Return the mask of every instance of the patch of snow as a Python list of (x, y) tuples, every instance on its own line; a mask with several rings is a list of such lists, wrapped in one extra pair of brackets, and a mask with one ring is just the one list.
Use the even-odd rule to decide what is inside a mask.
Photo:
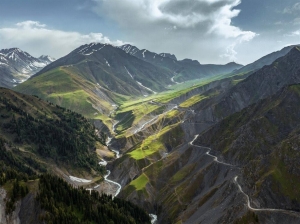
[(82, 51), (88, 48), (88, 47), (89, 46), (85, 47), (78, 51), (78, 53), (84, 52)]
[(84, 54), (83, 52), (82, 55), (88, 56), (94, 53), (94, 49), (92, 52)]
[(40, 67), (38, 68), (44, 67), (48, 64), (41, 62), (39, 62), (36, 61), (32, 64), (36, 67)]
[(155, 94), (156, 94), (158, 93), (149, 88), (145, 86), (141, 83), (137, 81), (136, 80), (137, 84), (151, 92)]
[(98, 51), (99, 51), (105, 47), (107, 45), (104, 45), (97, 50)]
[(110, 67), (110, 65), (106, 59), (104, 57), (104, 61), (105, 60), (108, 67)]
[(6, 60), (5, 55), (1, 54), (0, 55), (1, 55), (0, 58), (2, 60), (7, 62), (7, 58)]
[(134, 79), (132, 75), (125, 66), (124, 67), (126, 70), (129, 76), (133, 79)]
[(145, 52), (148, 50), (145, 50), (142, 52), (143, 58), (145, 58)]

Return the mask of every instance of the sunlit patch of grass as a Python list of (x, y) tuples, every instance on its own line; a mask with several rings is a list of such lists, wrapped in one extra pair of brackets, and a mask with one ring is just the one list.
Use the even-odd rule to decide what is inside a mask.
[[(136, 149), (128, 153), (131, 157), (137, 160), (138, 160), (142, 159), (159, 151), (160, 150), (165, 148), (164, 143), (165, 143), (164, 139), (164, 135), (171, 130), (176, 128), (177, 126), (178, 128), (178, 124), (174, 124), (174, 125), (167, 126), (162, 129), (161, 131), (156, 134), (150, 136), (144, 140), (143, 141)], [(180, 136), (174, 136), (175, 138)]]
[(200, 95), (196, 95), (194, 96), (193, 96), (187, 100), (180, 104), (180, 107), (189, 107), (207, 98), (207, 96)]
[(68, 108), (72, 108), (76, 107), (78, 112), (82, 114), (88, 114), (92, 116), (98, 111), (91, 106), (91, 102), (88, 101), (89, 97), (89, 96), (85, 91), (81, 90), (76, 90), (78, 91), (63, 93), (54, 93), (49, 95), (49, 97), (48, 97), (50, 101), (55, 102), (63, 107)]
[(134, 186), (136, 190), (140, 190), (144, 189), (149, 181), (148, 177), (147, 177), (144, 173), (142, 174), (136, 179), (131, 182), (130, 185)]

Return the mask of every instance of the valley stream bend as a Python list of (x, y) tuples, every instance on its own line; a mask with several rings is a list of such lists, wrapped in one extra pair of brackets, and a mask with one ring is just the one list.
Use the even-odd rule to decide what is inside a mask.
[[(113, 196), (113, 198), (117, 196), (120, 193), (122, 186), (118, 183), (109, 179), (108, 178), (111, 173), (111, 171), (109, 170), (107, 170), (107, 174), (104, 176), (104, 180), (107, 182), (117, 186), (117, 189)], [(149, 215), (151, 219), (151, 224), (155, 224), (157, 221), (157, 215), (153, 214), (149, 214)], [(116, 155), (116, 159), (120, 158), (120, 152), (116, 150), (111, 149), (115, 154)], [(106, 162), (103, 158), (101, 162), (99, 162), (99, 165), (106, 166), (107, 164), (107, 160)], [(93, 188), (91, 188), (85, 189), (90, 191), (95, 189), (99, 187), (99, 185), (98, 185)], [(111, 143), (112, 138), (108, 138), (108, 141), (106, 143), (109, 147), (110, 141)]]

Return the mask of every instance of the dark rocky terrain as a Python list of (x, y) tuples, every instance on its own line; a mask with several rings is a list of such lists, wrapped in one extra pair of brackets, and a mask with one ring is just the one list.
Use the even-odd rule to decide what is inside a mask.
[(205, 77), (217, 75), (226, 74), (231, 72), (244, 66), (232, 62), (225, 65), (219, 65), (209, 64), (201, 65), (198, 61), (190, 59), (178, 60), (175, 55), (167, 53), (162, 53), (158, 54), (147, 50), (146, 49), (140, 50), (136, 47), (128, 44), (119, 47), (127, 53), (147, 62), (171, 72), (173, 74), (171, 79), (173, 83), (181, 82), (193, 79), (199, 79)]

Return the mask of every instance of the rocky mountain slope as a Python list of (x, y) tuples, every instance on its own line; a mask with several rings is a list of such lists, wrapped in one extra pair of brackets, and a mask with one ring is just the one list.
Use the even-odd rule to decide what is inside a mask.
[(4, 49), (0, 50), (0, 75), (1, 79), (0, 82), (0, 86), (7, 87), (11, 88), (16, 85), (23, 82), (47, 65), (56, 60), (48, 56), (43, 56), (36, 58), (25, 52), (17, 48), (12, 48), (10, 49)]
[(118, 104), (133, 97), (145, 97), (160, 91), (166, 90), (166, 87), (174, 83), (171, 81), (172, 73), (128, 54), (116, 47), (110, 45), (97, 43), (84, 45), (76, 49), (65, 57), (61, 58), (47, 66), (30, 79), (15, 88), (17, 91), (28, 94), (36, 95), (42, 98), (82, 114), (90, 118), (103, 121), (107, 124), (111, 122), (109, 115), (111, 111), (115, 110)]
[(126, 53), (120, 49), (111, 45), (96, 43), (92, 43), (87, 45), (84, 45), (76, 49), (66, 56), (47, 66), (35, 76), (38, 76), (53, 69), (64, 66), (65, 67), (69, 66), (77, 69), (79, 74), (87, 79), (99, 84), (110, 91), (125, 95), (135, 95), (150, 94), (158, 91), (165, 90), (165, 86), (171, 84), (170, 78), (171, 74), (166, 72), (160, 68), (159, 68), (136, 58)]
[[(145, 93), (139, 92), (141, 97), (130, 101), (128, 95), (134, 94), (135, 89), (129, 90), (123, 89), (123, 95), (109, 90), (104, 76), (99, 76), (92, 67), (100, 68), (107, 67), (107, 71), (115, 66), (114, 73), (120, 70), (125, 60), (133, 60), (126, 66), (128, 78), (135, 80), (131, 70), (127, 66), (136, 60), (158, 69), (167, 75), (162, 77), (165, 81), (164, 85), (169, 85), (169, 81), (175, 84), (176, 78), (171, 69), (171, 64), (177, 61), (176, 56), (169, 54), (156, 54), (128, 46), (122, 50), (108, 45), (89, 44), (81, 47), (69, 54), (73, 57), (65, 57), (50, 65), (31, 79), (19, 86), (24, 92), (27, 88), (33, 93), (63, 104), (87, 110), (89, 103), (100, 111), (96, 105), (104, 105), (104, 102), (96, 103), (100, 96), (107, 102), (106, 111), (113, 109), (109, 115), (108, 128), (110, 132), (107, 145), (117, 153), (117, 161), (104, 163), (111, 172), (110, 182), (122, 189), (118, 197), (134, 202), (153, 214), (158, 215), (158, 223), (299, 223), (300, 218), (299, 209), (298, 181), (299, 177), (298, 163), (299, 157), (298, 149), (299, 119), (298, 107), (300, 98), (300, 47), (292, 47), (289, 52), (272, 63), (248, 75), (226, 76), (216, 76), (188, 85), (188, 82), (177, 85), (171, 90), (146, 97), (142, 97)], [(106, 59), (113, 52), (116, 59), (121, 58), (117, 65), (112, 66), (113, 60)], [(184, 60), (192, 67), (199, 67), (199, 62)], [(153, 61), (157, 56), (164, 59), (155, 65)], [(96, 53), (107, 48), (108, 52)], [(90, 91), (84, 96), (83, 91)], [(95, 64), (96, 57), (100, 60)], [(88, 114), (94, 114), (91, 109)], [(118, 107), (111, 104), (118, 103)]]
[(189, 135), (188, 124), (180, 122), (168, 128), (170, 130), (156, 133), (153, 138), (148, 138), (130, 149), (122, 158), (114, 163), (113, 170), (114, 177), (124, 186), (120, 196), (126, 198), (148, 209), (152, 209), (158, 215), (160, 223), (222, 223), (267, 223), (288, 221), (292, 223), (299, 223), (300, 217), (298, 184), (299, 176), (298, 163), (300, 155), (297, 150), (299, 141), (299, 113), (298, 108), (300, 97), (300, 85), (294, 85), (283, 88), (275, 95), (248, 107), (241, 111), (228, 117), (204, 133), (193, 137)]
[(119, 47), (127, 53), (152, 64), (165, 69), (172, 72), (172, 76), (171, 81), (175, 83), (181, 82), (193, 79), (199, 79), (204, 77), (217, 75), (230, 73), (234, 70), (241, 68), (243, 66), (232, 62), (225, 65), (215, 65), (211, 64), (201, 65), (198, 61), (189, 59), (177, 60), (176, 56), (172, 54), (166, 53), (162, 53), (158, 54), (144, 49), (140, 51), (137, 47), (127, 44)]
[(274, 94), (286, 85), (300, 83), (300, 69), (299, 65), (300, 55), (300, 51), (299, 47), (294, 47), (288, 54), (278, 59), (270, 65), (264, 67), (251, 75), (247, 78), (237, 83), (234, 87), (229, 89), (222, 94), (215, 97), (208, 102), (201, 102), (193, 108), (198, 111), (195, 117), (195, 122), (214, 122), (222, 120), (227, 116), (241, 110), (249, 105)]
[(256, 207), (283, 209), (295, 211), (300, 211), (299, 191), (297, 189), (300, 184), (299, 179), (299, 128), (300, 122), (299, 117), (300, 85), (292, 85), (283, 88), (275, 95), (254, 105), (246, 108), (240, 112), (232, 115), (225, 119), (197, 138), (194, 144), (212, 147), (217, 155), (221, 154), (222, 160), (234, 165), (242, 168), (241, 186), (251, 199), (251, 204)]
[[(161, 119), (165, 123), (160, 127), (156, 121), (136, 135), (145, 136), (143, 140), (131, 136), (132, 145), (128, 151), (124, 151), (123, 157), (110, 165), (114, 179), (122, 185), (121, 197), (128, 199), (159, 215), (159, 223), (261, 223), (284, 222), (296, 223), (300, 221), (298, 194), (298, 155), (297, 151), (299, 122), (298, 106), (299, 102), (299, 66), (300, 52), (298, 47), (294, 47), (288, 54), (254, 73), (244, 80), (230, 80), (218, 82), (216, 87), (208, 88), (206, 92), (198, 92), (203, 96), (198, 103), (194, 96), (175, 110), (171, 111)], [(185, 104), (190, 105), (184, 114), (179, 116)]]
[(293, 46), (288, 46), (278, 51), (274, 52), (271, 53), (259, 59), (254, 62), (247, 65), (233, 72), (233, 74), (241, 74), (253, 71), (256, 71), (264, 66), (272, 64), (274, 61), (281, 57), (285, 56), (293, 47), (298, 46), (296, 45), (291, 45)]

